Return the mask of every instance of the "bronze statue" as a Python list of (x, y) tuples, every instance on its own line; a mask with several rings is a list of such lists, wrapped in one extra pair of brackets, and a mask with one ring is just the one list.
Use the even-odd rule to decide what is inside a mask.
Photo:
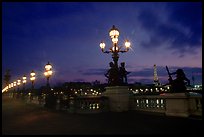
[(108, 84), (111, 86), (118, 86), (127, 84), (127, 74), (131, 73), (129, 72), (127, 72), (125, 68), (125, 62), (122, 62), (120, 67), (119, 68), (112, 62), (109, 63), (110, 68), (105, 75), (108, 79)]
[(127, 84), (127, 75), (131, 72), (126, 71), (125, 66), (125, 62), (121, 62), (121, 66), (119, 67), (119, 71), (120, 83), (123, 84)]
[[(183, 70), (181, 69), (177, 69), (177, 71), (172, 73), (170, 73), (167, 66), (166, 67), (167, 71), (169, 75), (169, 84), (170, 82), (172, 92), (186, 92), (186, 88), (187, 90), (186, 86), (188, 85), (188, 86), (190, 85), (190, 81), (186, 76)], [(173, 80), (171, 76), (171, 75), (175, 75), (176, 73), (176, 79)]]
[(119, 81), (118, 76), (118, 69), (113, 62), (110, 62), (109, 64), (110, 68), (105, 75), (108, 79), (108, 84), (112, 86), (118, 85), (118, 79)]

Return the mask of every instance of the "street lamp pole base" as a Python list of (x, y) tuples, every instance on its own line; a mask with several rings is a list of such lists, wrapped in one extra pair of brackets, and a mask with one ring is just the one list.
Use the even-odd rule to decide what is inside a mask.
[(110, 111), (115, 112), (121, 112), (128, 111), (130, 106), (130, 98), (131, 94), (129, 90), (128, 91), (128, 86), (112, 86), (104, 88), (107, 90), (102, 94), (105, 96), (109, 98), (109, 107)]

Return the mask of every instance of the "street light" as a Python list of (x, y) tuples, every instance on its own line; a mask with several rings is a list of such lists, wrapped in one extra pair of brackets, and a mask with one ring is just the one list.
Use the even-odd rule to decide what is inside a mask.
[(11, 83), (11, 88), (13, 88), (13, 83)]
[(17, 91), (17, 99), (19, 96), (19, 87), (21, 83), (21, 80), (19, 78), (17, 81), (18, 90)]
[(13, 83), (14, 89), (14, 93), (15, 91), (16, 83), (18, 82), (14, 81)]
[(9, 82), (7, 92), (10, 92), (11, 86), (11, 84)]
[(52, 93), (50, 89), (49, 78), (51, 77), (52, 73), (52, 66), (49, 62), (48, 60), (48, 62), (45, 66), (45, 70), (44, 74), (47, 79), (47, 95), (45, 101), (45, 107), (53, 107), (54, 103), (55, 105), (56, 100), (52, 100), (54, 99), (54, 96), (53, 91)]
[(26, 80), (26, 76), (25, 75), (21, 78), (23, 79), (22, 83), (23, 81), (23, 91), (25, 91), (25, 85), (27, 81)]
[(119, 34), (119, 30), (113, 25), (114, 26), (110, 29), (109, 34), (110, 38), (111, 37), (113, 45), (112, 46), (108, 51), (104, 51), (105, 47), (105, 43), (103, 41), (100, 43), (100, 47), (103, 53), (112, 53), (112, 56), (115, 66), (118, 67), (118, 64), (119, 52), (123, 53), (129, 51), (130, 45), (131, 45), (129, 41), (127, 39), (125, 42), (125, 48), (126, 49), (122, 50), (122, 46), (118, 46), (118, 40)]
[[(118, 66), (119, 52), (124, 53), (124, 52), (128, 52), (131, 45), (129, 41), (127, 40), (125, 40), (125, 45), (124, 49), (123, 46), (118, 46), (118, 40), (119, 34), (120, 34), (118, 29), (113, 25), (114, 26), (110, 29), (109, 34), (110, 38), (111, 37), (113, 45), (112, 43), (112, 47), (110, 47), (108, 51), (105, 51), (105, 43), (103, 41), (100, 43), (100, 47), (103, 53), (108, 53), (106, 54), (112, 53), (112, 58), (114, 62), (114, 66), (116, 69), (117, 72), (118, 70)], [(115, 79), (117, 79), (118, 82), (119, 77)]]
[(32, 91), (34, 89), (34, 85), (35, 77), (35, 72), (32, 70), (30, 74), (31, 78), (30, 76), (30, 79), (32, 83)]
[(47, 80), (47, 89), (50, 88), (49, 79), (50, 78), (52, 74), (52, 70), (50, 69), (52, 69), (52, 65), (48, 62), (45, 66), (45, 70), (44, 75), (46, 76)]
[[(11, 86), (11, 90), (14, 86), (14, 83), (12, 81)], [(10, 93), (11, 97), (13, 97), (13, 93), (14, 94), (12, 90), (11, 91), (11, 95)]]
[(14, 91), (13, 89), (14, 95), (13, 97), (15, 97), (16, 93), (16, 83), (18, 82), (14, 81), (13, 83)]
[(18, 89), (18, 93), (19, 91), (19, 87), (21, 83), (21, 80), (19, 78), (17, 81)]

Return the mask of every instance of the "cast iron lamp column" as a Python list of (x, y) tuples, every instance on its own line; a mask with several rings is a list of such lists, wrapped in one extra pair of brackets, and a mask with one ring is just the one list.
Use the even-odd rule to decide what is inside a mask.
[(47, 95), (45, 99), (45, 107), (51, 108), (55, 107), (56, 101), (54, 94), (51, 92), (50, 87), (49, 80), (52, 74), (52, 70), (50, 69), (52, 69), (52, 65), (48, 62), (45, 66), (45, 70), (44, 74), (47, 79)]
[(26, 80), (26, 76), (25, 75), (21, 78), (23, 79), (22, 83), (23, 81), (23, 94), (25, 94), (25, 88)]
[(32, 70), (30, 74), (31, 78), (30, 76), (31, 83), (32, 81), (32, 87), (31, 88), (33, 91), (34, 87), (35, 76), (35, 72)]
[[(110, 47), (108, 51), (104, 51), (105, 47), (105, 43), (103, 41), (100, 43), (100, 47), (103, 53), (108, 53), (106, 54), (112, 53), (112, 58), (114, 63), (115, 71), (117, 71), (118, 74), (119, 67), (118, 66), (119, 52), (124, 53), (124, 52), (128, 52), (130, 47), (130, 42), (127, 40), (125, 40), (125, 49), (122, 50), (122, 46), (118, 46), (118, 40), (119, 34), (119, 30), (113, 25), (114, 26), (110, 29), (109, 34), (110, 38), (111, 36), (112, 42), (112, 47)], [(118, 86), (119, 83), (119, 78), (120, 77), (116, 76), (116, 82)]]
[(119, 34), (119, 30), (113, 25), (114, 26), (110, 29), (109, 34), (112, 40), (113, 45), (112, 46), (108, 51), (104, 51), (105, 47), (105, 43), (103, 42), (100, 43), (100, 47), (103, 53), (112, 53), (112, 57), (115, 65), (118, 69), (118, 62), (119, 56), (119, 52), (123, 53), (129, 51), (130, 45), (130, 43), (127, 39), (125, 42), (125, 50), (120, 49), (122, 48), (122, 46), (118, 46), (118, 40)]
[(18, 90), (17, 91), (17, 99), (20, 95), (19, 90), (20, 83), (21, 85), (21, 80), (19, 78), (17, 81)]
[(25, 90), (26, 78), (25, 74), (22, 78), (23, 79), (22, 83), (23, 81), (23, 90)]
[(30, 76), (30, 79), (32, 83), (31, 91), (30, 100), (34, 99), (33, 98), (34, 92), (34, 87), (35, 75), (36, 75), (34, 71), (32, 70), (30, 74), (31, 78)]
[(18, 95), (19, 93), (19, 87), (21, 83), (21, 80), (19, 78), (17, 81), (18, 88), (17, 92), (18, 90)]
[(16, 95), (16, 83), (18, 82), (14, 81), (13, 83), (14, 89), (13, 93), (14, 91), (14, 95)]
[(47, 80), (47, 89), (51, 89), (50, 88), (49, 80), (52, 74), (52, 70), (50, 69), (52, 69), (52, 65), (48, 62), (45, 66), (45, 70), (44, 75), (46, 76)]
[[(14, 88), (15, 87), (16, 87), (17, 82), (15, 80), (13, 83)], [(14, 89), (15, 91), (15, 88)]]

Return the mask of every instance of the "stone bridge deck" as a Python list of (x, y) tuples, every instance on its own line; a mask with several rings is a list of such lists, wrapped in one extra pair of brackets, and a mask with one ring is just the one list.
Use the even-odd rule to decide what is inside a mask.
[(2, 134), (5, 135), (122, 135), (120, 134), (127, 135), (134, 134), (138, 135), (153, 134), (187, 134), (198, 135), (202, 133), (202, 129), (203, 123), (201, 118), (189, 117), (191, 118), (172, 117), (168, 116), (139, 113), (135, 111), (121, 112), (107, 112), (95, 114), (73, 114), (66, 112), (62, 112), (53, 110), (49, 110), (38, 106), (33, 104), (27, 104), (20, 100), (8, 98), (3, 96), (2, 99)]

